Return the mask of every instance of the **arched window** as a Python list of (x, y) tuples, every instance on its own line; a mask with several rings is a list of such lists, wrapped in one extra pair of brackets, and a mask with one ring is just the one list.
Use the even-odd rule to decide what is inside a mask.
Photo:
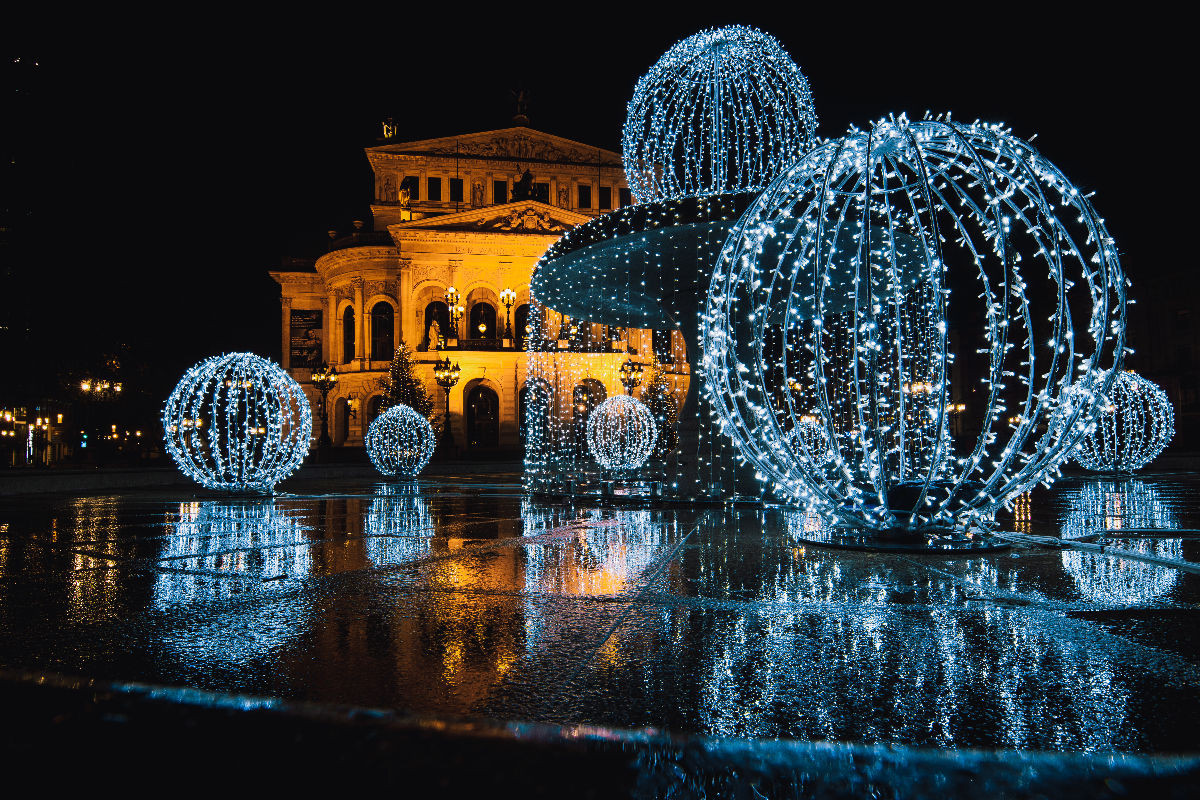
[(471, 388), (466, 400), (467, 445), (472, 448), (499, 447), (499, 399), (496, 392), (481, 384)]
[(496, 322), (496, 309), (490, 303), (480, 302), (472, 306), (470, 314), (470, 326), (467, 338), (477, 338), (486, 339), (497, 338), (498, 334)]
[(431, 338), (431, 328), (436, 321), (438, 328), (438, 332), (443, 341), (449, 338), (457, 338), (450, 330), (449, 308), (443, 301), (435, 301), (427, 304), (424, 315), (424, 326), (423, 343), (427, 349), (434, 344)]
[(394, 338), (394, 310), (390, 303), (379, 301), (373, 307), (371, 311), (371, 360), (392, 360), (395, 351)]
[(335, 421), (333, 441), (335, 445), (343, 445), (349, 437), (350, 425), (349, 407), (345, 398), (338, 398), (335, 403)]
[(522, 350), (526, 348), (529, 337), (531, 333), (530, 308), (530, 304), (522, 304), (515, 309), (513, 324), (514, 340), (517, 348)]
[(345, 310), (343, 316), (343, 363), (351, 362), (355, 356), (355, 314), (353, 306), (348, 306)]

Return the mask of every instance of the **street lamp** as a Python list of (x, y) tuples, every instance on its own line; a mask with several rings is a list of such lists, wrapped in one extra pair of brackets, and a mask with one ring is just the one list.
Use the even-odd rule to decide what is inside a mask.
[(338, 376), (335, 369), (327, 364), (323, 363), (320, 369), (314, 372), (311, 379), (313, 384), (321, 394), (320, 414), (321, 422), (321, 432), (318, 441), (318, 449), (324, 449), (332, 445), (327, 426), (327, 396), (330, 390), (337, 384)]
[(447, 304), (450, 318), (452, 336), (446, 337), (457, 340), (458, 336), (458, 325), (466, 309), (459, 302), (461, 298), (459, 293), (455, 287), (451, 286), (444, 292), (444, 298)]
[(451, 364), (449, 357), (434, 363), (434, 374), (435, 380), (446, 393), (446, 408), (442, 443), (449, 448), (453, 448), (454, 444), (450, 421), (450, 391), (458, 383), (461, 370), (457, 363)]
[(627, 359), (621, 366), (619, 370), (620, 374), (620, 381), (626, 390), (628, 395), (632, 396), (633, 389), (641, 384), (644, 369), (642, 364), (633, 362), (632, 359)]
[(506, 331), (505, 338), (511, 341), (513, 337), (510, 312), (512, 306), (515, 302), (516, 294), (511, 288), (506, 288), (500, 292), (500, 299), (506, 309)]

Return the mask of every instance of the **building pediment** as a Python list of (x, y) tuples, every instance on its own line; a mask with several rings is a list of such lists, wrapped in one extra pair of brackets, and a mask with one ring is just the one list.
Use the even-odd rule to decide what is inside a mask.
[(521, 126), (458, 136), (403, 142), (392, 142), (367, 149), (368, 154), (426, 155), (470, 157), (529, 162), (563, 163), (612, 166), (620, 167), (622, 163), (619, 153)]
[(387, 228), (397, 242), (407, 232), (453, 232), (557, 235), (589, 220), (588, 216), (537, 201), (527, 200), (516, 202), (394, 224)]

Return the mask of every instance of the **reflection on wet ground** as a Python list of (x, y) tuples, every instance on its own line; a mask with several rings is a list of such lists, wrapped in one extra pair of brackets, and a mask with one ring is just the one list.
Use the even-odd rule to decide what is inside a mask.
[(1069, 478), (1020, 502), (1003, 525), (1016, 532), (1106, 544), (1106, 552), (1015, 545), (1011, 550), (959, 559), (822, 549), (796, 541), (796, 512), (750, 507), (599, 508), (528, 498), (515, 475), (424, 480), (409, 485), (297, 485), (275, 498), (231, 499), (149, 490), (111, 496), (9, 499), (0, 510), (0, 669), (53, 672), (444, 715), (657, 729), (683, 733), (959, 748), (1016, 748), (1058, 751), (1193, 752), (1200, 749), (1200, 642), (1196, 641), (1200, 575), (1179, 567), (1200, 561), (1200, 475), (1157, 475), (1128, 480)]

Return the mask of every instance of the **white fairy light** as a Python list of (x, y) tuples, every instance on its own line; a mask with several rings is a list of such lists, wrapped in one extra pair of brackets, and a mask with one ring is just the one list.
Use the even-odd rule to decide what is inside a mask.
[(1163, 451), (1174, 435), (1174, 412), (1166, 393), (1154, 383), (1131, 371), (1123, 371), (1116, 375), (1097, 416), (1095, 428), (1080, 441), (1075, 457), (1079, 464), (1090, 470), (1108, 472), (1133, 472), (1143, 467)]
[(365, 444), (371, 461), (382, 474), (392, 477), (414, 477), (423, 469), (432, 457), (436, 444), (436, 439), (432, 426), (425, 417), (407, 405), (400, 404), (390, 408), (375, 419), (369, 427)]
[(638, 203), (659, 199), (761, 189), (808, 149), (817, 123), (807, 79), (776, 39), (756, 29), (740, 25), (702, 31), (675, 44), (638, 82), (628, 108), (622, 139), (623, 159), (628, 183)]
[(166, 448), (183, 473), (207, 488), (231, 491), (270, 492), (273, 486), (296, 470), (309, 452), (312, 420), (310, 405), (300, 385), (275, 363), (251, 353), (233, 353), (206, 359), (187, 371), (166, 402), (162, 414)]
[[(948, 117), (911, 122), (901, 115), (820, 146), (771, 184), (732, 231), (714, 272), (700, 329), (705, 393), (724, 430), (769, 488), (786, 500), (809, 505), (843, 522), (873, 529), (919, 529), (990, 522), (996, 509), (1039, 482), (1048, 483), (1089, 426), (1112, 369), (1123, 358), (1125, 285), (1113, 240), (1087, 198), (1031, 146), (998, 125), (953, 123)], [(831, 443), (827, 463), (789, 441), (801, 415), (815, 415)]]
[(587, 420), (587, 440), (590, 453), (600, 465), (607, 469), (618, 470), (636, 469), (644, 464), (652, 451), (657, 435), (657, 427), (651, 412), (641, 401), (626, 395), (617, 395), (606, 400), (593, 410)]

